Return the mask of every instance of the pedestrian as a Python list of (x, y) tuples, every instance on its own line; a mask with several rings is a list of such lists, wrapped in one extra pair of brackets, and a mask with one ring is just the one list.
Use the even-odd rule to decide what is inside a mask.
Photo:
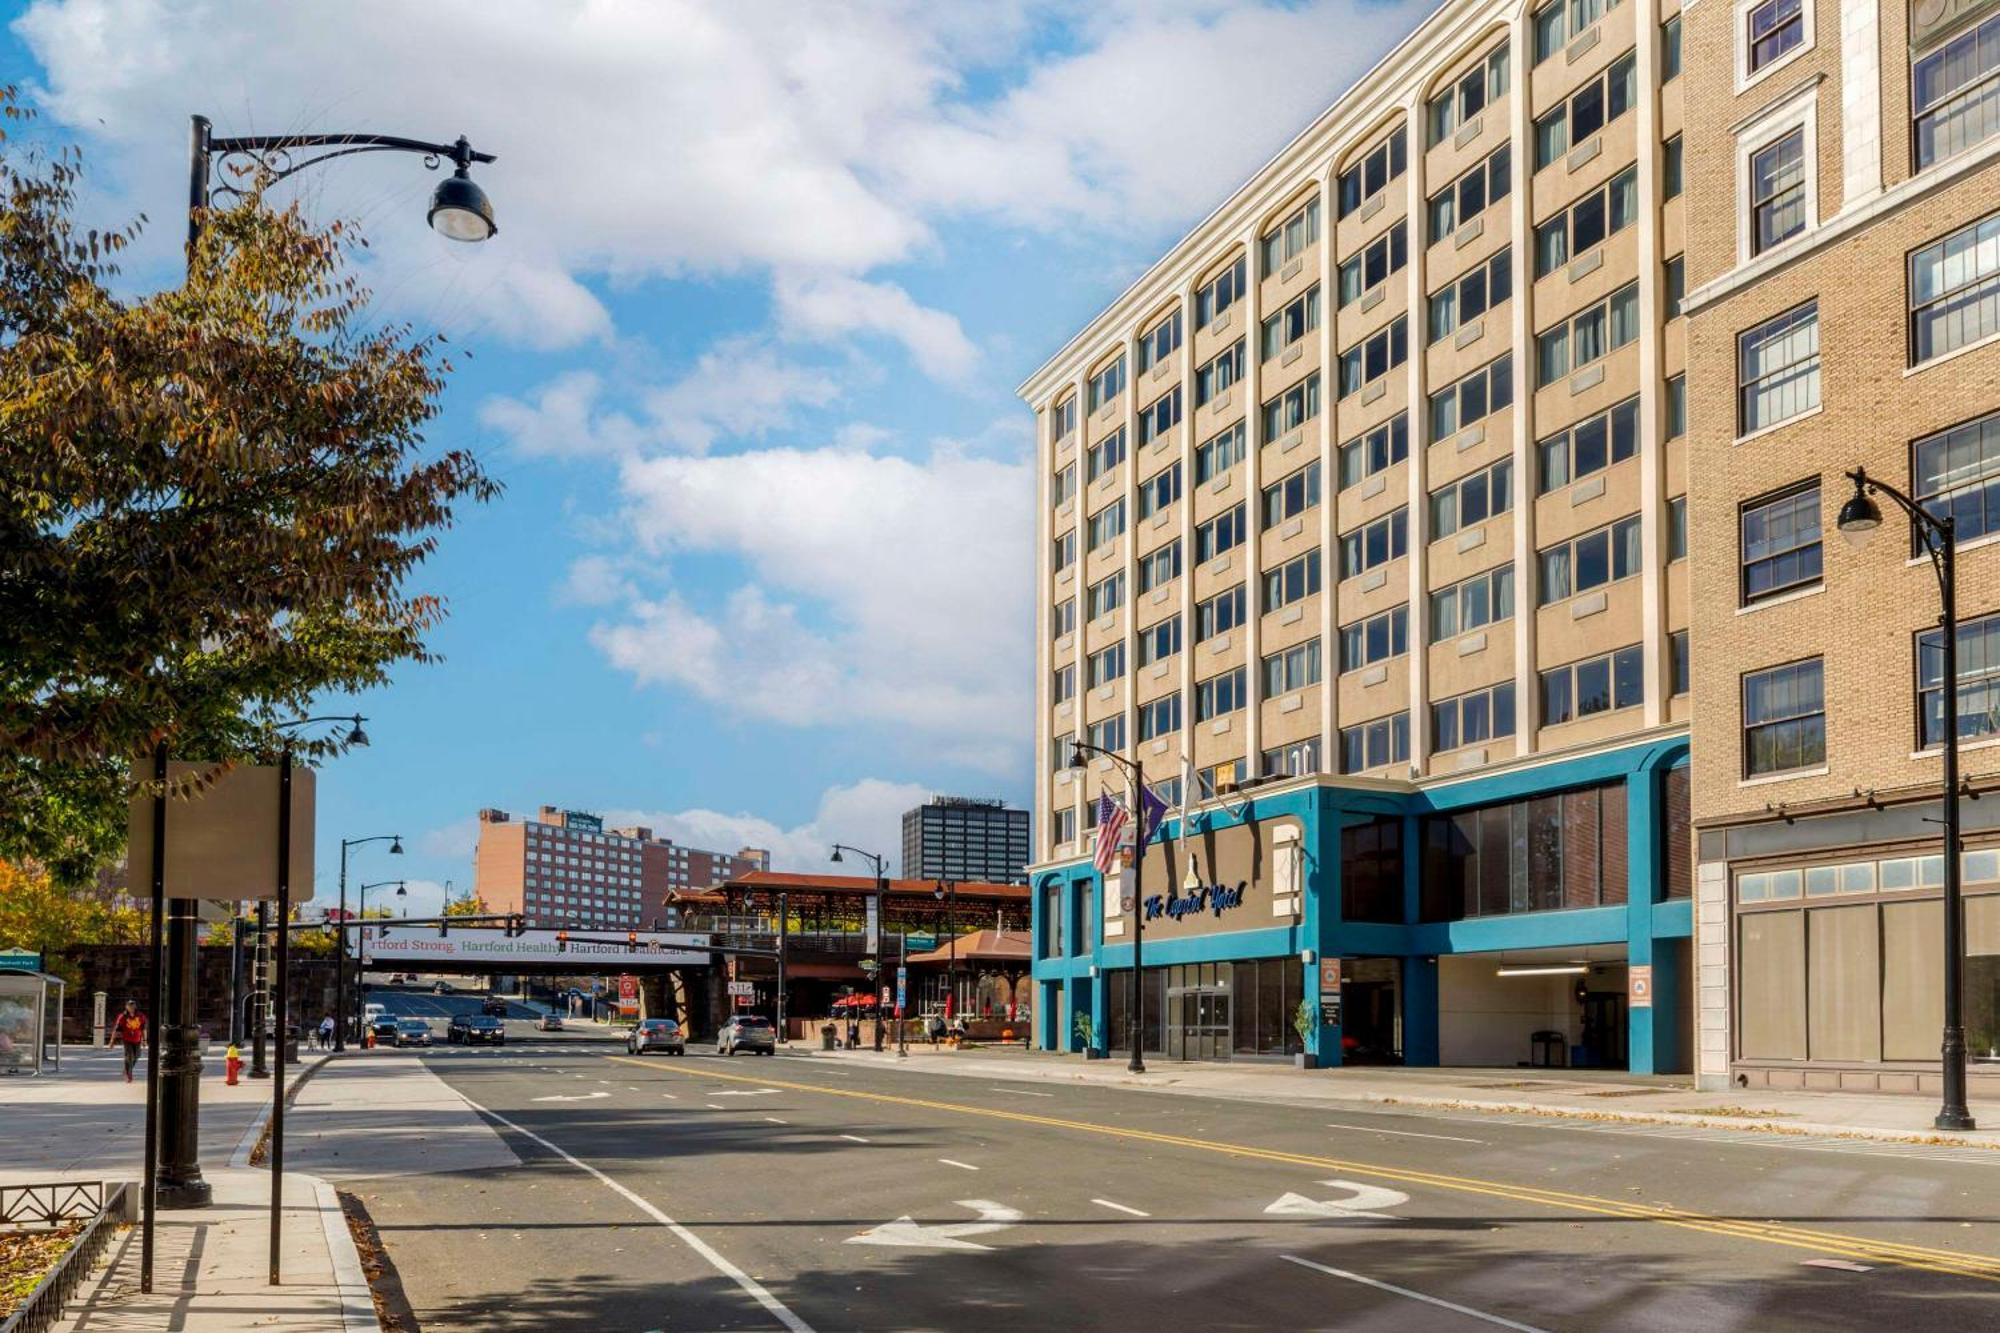
[(936, 1048), (945, 1031), (945, 1024), (941, 1015), (934, 1013), (928, 1017), (926, 1025), (927, 1034), (932, 1047)]
[(860, 1027), (858, 1018), (850, 1014), (847, 1024), (847, 1046), (851, 1050), (860, 1048)]
[(317, 1029), (317, 1038), (320, 1049), (329, 1051), (332, 1047), (335, 1028), (334, 1018), (329, 1013), (324, 1015)]
[(123, 1065), (124, 1079), (128, 1084), (133, 1082), (133, 1070), (139, 1058), (146, 1039), (146, 1018), (140, 1011), (137, 999), (128, 999), (123, 1010), (114, 1020), (106, 1041), (107, 1048), (115, 1041), (123, 1043)]

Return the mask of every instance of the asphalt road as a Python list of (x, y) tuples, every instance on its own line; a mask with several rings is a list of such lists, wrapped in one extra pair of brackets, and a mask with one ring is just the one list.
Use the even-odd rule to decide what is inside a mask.
[(1381, 1113), (904, 1073), (859, 1059), (626, 1057), (604, 1043), (552, 1042), (522, 1029), (506, 1050), (411, 1053), (480, 1109), (522, 1161), (508, 1169), (357, 1182), (424, 1329), (1327, 1329), (1770, 1330), (1898, 1324), (1911, 1329), (2000, 1329), (2000, 1158), (1877, 1144), (1867, 1153), (1812, 1152), (1743, 1134), (1630, 1132), (1433, 1113)]

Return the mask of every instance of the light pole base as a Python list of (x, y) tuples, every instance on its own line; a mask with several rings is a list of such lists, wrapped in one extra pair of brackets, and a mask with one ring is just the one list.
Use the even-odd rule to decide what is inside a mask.
[(1971, 1131), (1976, 1129), (1976, 1124), (1969, 1111), (1953, 1108), (1940, 1111), (1934, 1120), (1934, 1127), (1939, 1130), (1948, 1131)]
[(1146, 1068), (1143, 1061), (1135, 1058), (1128, 1063), (1128, 1072), (1133, 1073), (1142, 1074), (1146, 1072)]

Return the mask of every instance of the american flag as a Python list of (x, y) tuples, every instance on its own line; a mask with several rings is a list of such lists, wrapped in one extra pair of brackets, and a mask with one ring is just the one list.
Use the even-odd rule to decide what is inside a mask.
[(1097, 839), (1093, 863), (1100, 873), (1108, 873), (1118, 855), (1120, 838), (1128, 817), (1124, 808), (1108, 792), (1099, 795)]

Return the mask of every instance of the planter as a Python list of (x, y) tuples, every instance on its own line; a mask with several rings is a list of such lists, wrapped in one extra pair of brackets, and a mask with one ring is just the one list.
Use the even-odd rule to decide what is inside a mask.
[(1317, 1069), (1317, 1056), (1308, 1052), (1294, 1054), (1295, 1067), (1302, 1070)]
[(1108, 1058), (1108, 1052), (1104, 1050), (1093, 1047), (1085, 1048), (1086, 1060), (1103, 1060)]

